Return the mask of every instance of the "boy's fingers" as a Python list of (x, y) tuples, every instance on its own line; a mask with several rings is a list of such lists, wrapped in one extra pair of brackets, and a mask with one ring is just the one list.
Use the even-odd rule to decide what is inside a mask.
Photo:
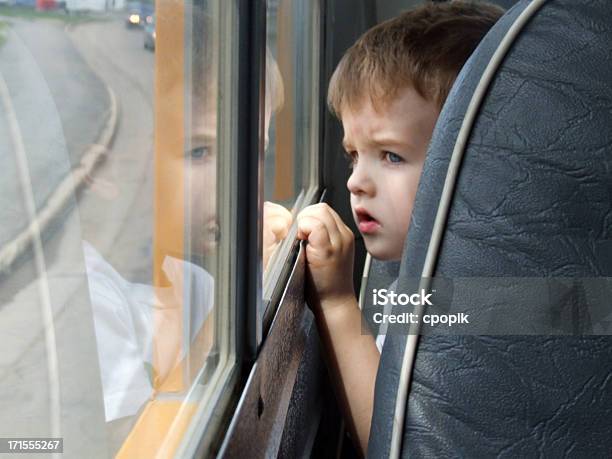
[(322, 248), (331, 245), (331, 241), (325, 224), (320, 220), (314, 217), (308, 215), (304, 216), (300, 215), (298, 218), (298, 230), (297, 235), (298, 239), (308, 240), (310, 245), (316, 248)]
[(331, 214), (335, 221), (339, 229), (339, 230), (343, 237), (343, 241), (350, 240), (354, 239), (354, 235), (350, 228), (344, 223), (342, 219), (336, 212), (331, 209)]
[(292, 215), (287, 209), (280, 205), (272, 202), (266, 201), (264, 204), (264, 217), (263, 221), (264, 227), (264, 242), (269, 243), (276, 242), (285, 238), (287, 235), (293, 219)]
[(277, 217), (282, 218), (290, 223), (293, 220), (291, 212), (283, 206), (269, 201), (265, 201), (264, 204), (264, 218), (269, 217)]
[(333, 209), (326, 203), (319, 203), (308, 206), (301, 211), (301, 214), (318, 214), (322, 212), (329, 212), (334, 213)]
[(317, 205), (321, 212), (325, 217), (326, 222), (329, 227), (333, 227), (333, 237), (332, 242), (334, 243), (334, 247), (341, 249), (344, 247), (344, 243), (346, 239), (346, 236), (343, 230), (346, 226), (339, 215), (326, 203), (321, 203)]
[(284, 239), (288, 232), (291, 225), (291, 220), (287, 221), (287, 219), (283, 216), (272, 216), (264, 219), (264, 226), (265, 230), (272, 232), (277, 240)]
[(341, 248), (343, 238), (337, 223), (333, 216), (334, 212), (327, 204), (322, 203), (307, 207), (298, 215), (298, 219), (305, 218), (313, 218), (322, 222), (327, 230), (332, 247), (337, 248)]
[(333, 210), (325, 203), (317, 203), (319, 204), (314, 204), (306, 207), (301, 211), (299, 215), (319, 215), (324, 212), (333, 212)]

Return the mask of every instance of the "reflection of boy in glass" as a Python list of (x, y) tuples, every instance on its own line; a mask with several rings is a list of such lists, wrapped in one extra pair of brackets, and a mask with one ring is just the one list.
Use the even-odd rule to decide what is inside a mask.
[[(216, 207), (217, 171), (217, 110), (218, 90), (216, 49), (208, 47), (199, 48), (194, 44), (196, 58), (200, 56), (200, 65), (193, 75), (192, 124), (192, 135), (187, 162), (180, 159), (174, 163), (174, 167), (183, 168), (187, 165), (186, 182), (191, 185), (190, 194), (191, 236), (192, 252), (199, 254), (210, 254), (216, 246), (218, 227)], [(263, 262), (265, 267), (270, 256), (280, 240), (285, 237), (292, 220), (291, 213), (281, 206), (267, 201), (264, 205), (263, 236)], [(267, 49), (266, 53), (265, 106), (265, 145), (267, 149), (271, 117), (282, 106), (284, 99), (282, 78), (278, 66), (271, 53)]]
[[(174, 248), (172, 240), (160, 250), (165, 254), (161, 268), (168, 282), (166, 287), (137, 284), (126, 281), (89, 243), (84, 243), (85, 255), (104, 394), (106, 421), (136, 414), (157, 388), (162, 388), (179, 363), (189, 357), (189, 347), (185, 350), (185, 341), (193, 346), (195, 340), (201, 342), (197, 352), (200, 363), (211, 349), (213, 336), (211, 314), (214, 302), (214, 279), (204, 267), (212, 265), (220, 229), (216, 209), (217, 171), (217, 150), (218, 60), (214, 32), (204, 14), (194, 12), (194, 25), (205, 32), (205, 40), (194, 40), (193, 53), (191, 139), (186, 152), (171, 152), (164, 162), (170, 174), (184, 177), (185, 190), (180, 187), (175, 196), (165, 196), (165, 217), (173, 226), (174, 234), (187, 234), (190, 250), (185, 256), (191, 261), (181, 260), (184, 251), (183, 238)], [(280, 205), (264, 203), (264, 266), (277, 244), (287, 233), (292, 215)], [(283, 103), (283, 86), (279, 70), (271, 55), (267, 52), (265, 115), (266, 139), (272, 113)], [(187, 221), (189, 225), (185, 233), (184, 226)], [(182, 194), (189, 197), (185, 203)]]

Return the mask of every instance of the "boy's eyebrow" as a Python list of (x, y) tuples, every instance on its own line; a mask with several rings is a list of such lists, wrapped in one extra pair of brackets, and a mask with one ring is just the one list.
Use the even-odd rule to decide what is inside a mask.
[(216, 132), (208, 130), (203, 131), (194, 133), (191, 138), (191, 143), (206, 143), (208, 144), (215, 143), (217, 139)]
[[(405, 139), (397, 137), (382, 135), (382, 136), (369, 139), (369, 144), (380, 147), (381, 146), (406, 146), (411, 147), (411, 142)], [(345, 138), (343, 138), (342, 143), (343, 147), (348, 151), (355, 149), (351, 143)]]
[(371, 139), (371, 143), (378, 146), (387, 146), (391, 145), (396, 146), (410, 146), (411, 142), (404, 138), (391, 136), (384, 134), (386, 135), (375, 136)]

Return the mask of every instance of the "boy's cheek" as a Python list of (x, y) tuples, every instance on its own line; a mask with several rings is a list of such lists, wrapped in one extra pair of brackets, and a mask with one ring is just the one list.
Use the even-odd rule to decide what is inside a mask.
[(355, 206), (353, 195), (350, 196), (351, 213), (352, 221), (356, 223), (357, 225), (358, 221), (356, 217)]

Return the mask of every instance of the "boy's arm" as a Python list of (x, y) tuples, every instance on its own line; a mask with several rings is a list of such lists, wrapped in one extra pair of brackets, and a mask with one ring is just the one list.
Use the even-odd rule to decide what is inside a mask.
[(347, 422), (352, 435), (358, 442), (364, 457), (367, 449), (373, 410), (375, 380), (378, 368), (380, 356), (373, 337), (369, 334), (362, 334), (361, 312), (354, 297), (345, 303), (316, 315), (318, 329), (327, 352), (329, 365)]
[(327, 204), (317, 204), (302, 211), (298, 217), (298, 239), (309, 240), (306, 247), (307, 269), (307, 301), (315, 315), (320, 335), (326, 350), (327, 359), (341, 405), (353, 437), (358, 441), (360, 450), (365, 454), (368, 442), (373, 406), (375, 380), (380, 356), (373, 337), (368, 333), (363, 334), (361, 312), (355, 298), (352, 279), (354, 250), (354, 237), (350, 230)]

